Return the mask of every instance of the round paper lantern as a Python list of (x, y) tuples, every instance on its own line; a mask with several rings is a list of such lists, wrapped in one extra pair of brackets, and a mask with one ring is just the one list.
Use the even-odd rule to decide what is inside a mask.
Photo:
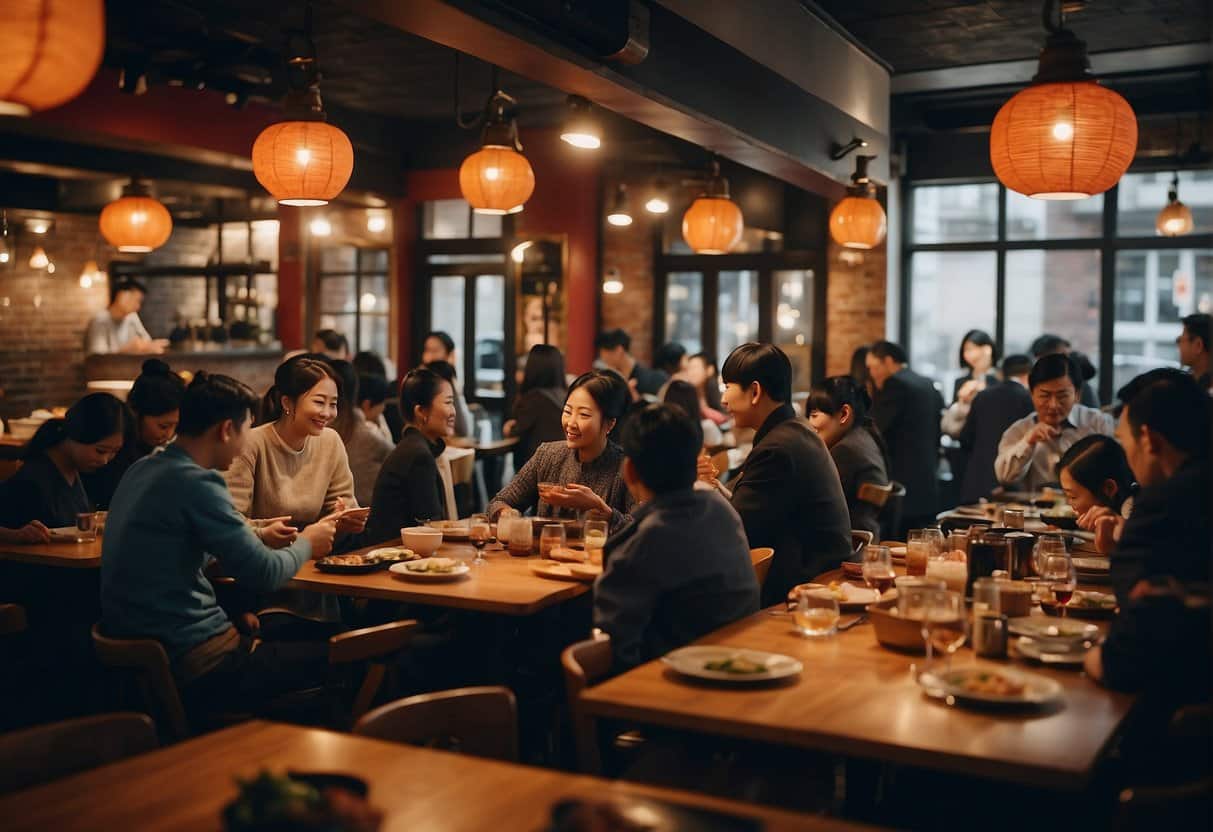
[(511, 147), (503, 145), (486, 145), (463, 160), (459, 170), (459, 183), (463, 197), (477, 213), (503, 215), (520, 208), (532, 195), (535, 185), (534, 171), (524, 155)]
[(730, 198), (702, 196), (694, 200), (683, 216), (682, 229), (683, 237), (692, 250), (700, 254), (717, 254), (728, 253), (740, 240), (745, 226), (741, 209)]
[(101, 233), (108, 242), (122, 252), (135, 253), (148, 253), (161, 246), (169, 239), (172, 229), (172, 219), (164, 205), (147, 194), (141, 185), (134, 183), (125, 196), (105, 206), (101, 213), (99, 223)]
[(1193, 217), (1190, 209), (1178, 199), (1178, 179), (1177, 174), (1171, 184), (1168, 194), (1168, 204), (1159, 213), (1156, 219), (1156, 229), (1159, 235), (1170, 237), (1182, 236), (1192, 232), (1194, 225)]
[(875, 248), (885, 239), (887, 228), (887, 220), (885, 212), (879, 201), (869, 196), (850, 195), (846, 197), (835, 206), (829, 218), (829, 227), (831, 236), (838, 244), (848, 248), (867, 250)]
[(258, 181), (280, 204), (295, 206), (317, 206), (326, 204), (340, 194), (350, 179), (353, 166), (353, 151), (351, 143), (343, 131), (321, 120), (298, 120), (275, 123), (264, 129), (256, 139), (252, 151), (254, 173)]
[(103, 55), (105, 38), (104, 1), (98, 0), (11, 0), (5, 3), (0, 26), (0, 115), (28, 115), (31, 110), (43, 110), (62, 105), (78, 95), (95, 75)]

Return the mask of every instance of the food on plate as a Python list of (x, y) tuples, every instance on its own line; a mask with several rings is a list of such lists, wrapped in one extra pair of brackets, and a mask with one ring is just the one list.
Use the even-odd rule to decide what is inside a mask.
[(768, 670), (764, 664), (739, 657), (729, 657), (729, 658), (707, 661), (704, 665), (705, 670), (742, 675), (764, 673)]
[(340, 785), (314, 785), (305, 780), (264, 771), (254, 779), (238, 780), (239, 796), (223, 809), (224, 828), (230, 832), (254, 832), (283, 829), (352, 832), (372, 832), (380, 827), (384, 814), (368, 802), (364, 796)]
[(998, 672), (978, 671), (960, 678), (954, 679), (953, 683), (963, 690), (970, 693), (998, 696), (1021, 696), (1027, 687), (1016, 679)]
[(367, 553), (357, 554), (331, 555), (321, 559), (320, 563), (326, 566), (364, 566), (412, 560), (419, 558), (413, 550), (402, 547), (387, 547), (373, 550)]
[(348, 555), (338, 555), (325, 557), (321, 560), (325, 565), (336, 566), (361, 566), (378, 562), (366, 556), (358, 554), (350, 554)]
[(454, 572), (461, 565), (459, 560), (451, 558), (430, 558), (406, 563), (405, 567), (409, 572), (447, 574)]
[(1117, 606), (1115, 596), (1107, 593), (1080, 591), (1076, 591), (1067, 606), (1089, 609), (1113, 609)]

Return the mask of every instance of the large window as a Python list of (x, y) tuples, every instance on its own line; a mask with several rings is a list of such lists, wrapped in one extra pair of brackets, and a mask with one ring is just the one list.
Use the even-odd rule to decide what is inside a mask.
[(351, 245), (336, 245), (321, 249), (317, 276), (319, 328), (335, 330), (345, 335), (353, 351), (371, 351), (383, 356), (389, 355), (390, 297), (388, 274), (389, 253), (387, 249), (362, 248)]
[(1183, 315), (1213, 309), (1213, 171), (1180, 171), (1180, 198), (1194, 211), (1194, 233), (1182, 238), (1156, 237), (1153, 220), (1165, 203), (1172, 172), (1127, 174), (1116, 189), (1091, 199), (1074, 201), (1032, 200), (992, 182), (910, 185), (901, 328), (913, 365), (947, 392), (962, 370), (956, 365), (960, 339), (969, 328), (985, 329), (996, 338), (1003, 354), (1029, 352), (1032, 341), (1044, 332), (1062, 335), (1098, 367), (1097, 387), (1104, 402), (1129, 378), (1149, 368), (1177, 364), (1175, 340)]

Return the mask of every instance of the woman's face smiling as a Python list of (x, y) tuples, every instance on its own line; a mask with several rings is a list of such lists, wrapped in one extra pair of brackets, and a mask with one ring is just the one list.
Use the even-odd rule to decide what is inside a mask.
[(306, 431), (309, 436), (319, 436), (330, 423), (336, 418), (338, 406), (338, 392), (336, 383), (330, 378), (326, 376), (303, 395), (298, 398), (291, 409), (291, 417), (295, 424)]
[(593, 447), (600, 443), (605, 433), (609, 431), (609, 426), (604, 429), (602, 413), (594, 399), (582, 386), (574, 390), (568, 396), (562, 412), (562, 425), (568, 447), (574, 449)]

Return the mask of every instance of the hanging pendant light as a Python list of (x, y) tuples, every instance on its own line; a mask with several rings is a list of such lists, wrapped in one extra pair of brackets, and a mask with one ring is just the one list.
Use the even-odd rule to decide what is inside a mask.
[(602, 141), (602, 132), (598, 119), (593, 116), (591, 102), (581, 96), (570, 95), (567, 102), (569, 111), (564, 124), (560, 138), (568, 144), (579, 149), (600, 149)]
[(701, 254), (718, 254), (727, 253), (740, 241), (744, 228), (743, 214), (737, 204), (730, 199), (727, 180), (720, 176), (718, 161), (712, 160), (711, 175), (704, 193), (694, 200), (683, 216), (682, 229), (683, 237), (692, 250)]
[(299, 206), (322, 206), (339, 195), (351, 178), (353, 166), (353, 150), (349, 139), (343, 131), (327, 123), (319, 92), (318, 82), (312, 82), (302, 96), (292, 94), (293, 102), (287, 106), (299, 114), (298, 118), (273, 124), (265, 128), (256, 139), (252, 149), (253, 170), (258, 182), (282, 205)]
[(1193, 216), (1190, 208), (1178, 199), (1178, 173), (1176, 172), (1172, 180), (1168, 194), (1168, 203), (1158, 214), (1156, 220), (1156, 230), (1159, 235), (1169, 237), (1183, 236), (1191, 232), (1194, 226)]
[(628, 209), (628, 201), (626, 188), (625, 184), (619, 184), (616, 190), (611, 211), (606, 218), (608, 223), (617, 227), (627, 227), (633, 223), (633, 218)]
[(50, 264), (49, 257), (42, 246), (36, 246), (29, 260), (29, 267), (33, 269), (46, 269)]
[(104, 0), (22, 0), (6, 4), (0, 29), (0, 115), (27, 115), (32, 111), (44, 110), (59, 106), (78, 96), (93, 78), (101, 62), (105, 41)]
[(533, 169), (521, 150), (515, 118), (508, 116), (506, 110), (517, 102), (499, 89), (490, 97), (486, 109), (486, 119), (482, 135), (482, 147), (464, 159), (459, 170), (459, 182), (462, 195), (476, 213), (498, 215), (518, 213), (533, 193), (535, 182)]
[(652, 194), (645, 204), (645, 208), (649, 213), (658, 214), (664, 214), (668, 213), (670, 206), (667, 187), (663, 182), (659, 181), (654, 185), (654, 189)]
[(164, 244), (170, 237), (172, 230), (171, 215), (165, 206), (151, 196), (149, 187), (145, 181), (135, 178), (125, 189), (121, 198), (105, 206), (100, 215), (99, 224), (101, 233), (108, 242), (122, 252), (133, 253), (148, 253)]
[(86, 289), (92, 287), (95, 283), (99, 283), (104, 279), (104, 275), (99, 269), (96, 260), (90, 259), (83, 268), (79, 278), (79, 284), (81, 288)]
[(996, 115), (990, 133), (990, 159), (996, 174), (1005, 187), (1033, 198), (1065, 200), (1086, 198), (1104, 192), (1116, 184), (1133, 160), (1137, 146), (1138, 127), (1134, 111), (1121, 95), (1100, 85), (1091, 71), (1085, 44), (1073, 32), (1053, 23), (1051, 11), (1055, 0), (1046, 0), (1042, 16), (1049, 34), (1032, 84), (1007, 101)]
[(7, 219), (7, 210), (0, 211), (0, 264), (5, 264), (9, 263), (12, 256), (9, 247), (9, 235)]
[(887, 229), (887, 219), (884, 209), (875, 197), (875, 188), (868, 175), (867, 168), (874, 156), (857, 155), (856, 160), (856, 169), (851, 178), (853, 184), (848, 190), (848, 195), (834, 207), (829, 218), (830, 235), (839, 245), (853, 249), (870, 250), (881, 244), (885, 238)]

